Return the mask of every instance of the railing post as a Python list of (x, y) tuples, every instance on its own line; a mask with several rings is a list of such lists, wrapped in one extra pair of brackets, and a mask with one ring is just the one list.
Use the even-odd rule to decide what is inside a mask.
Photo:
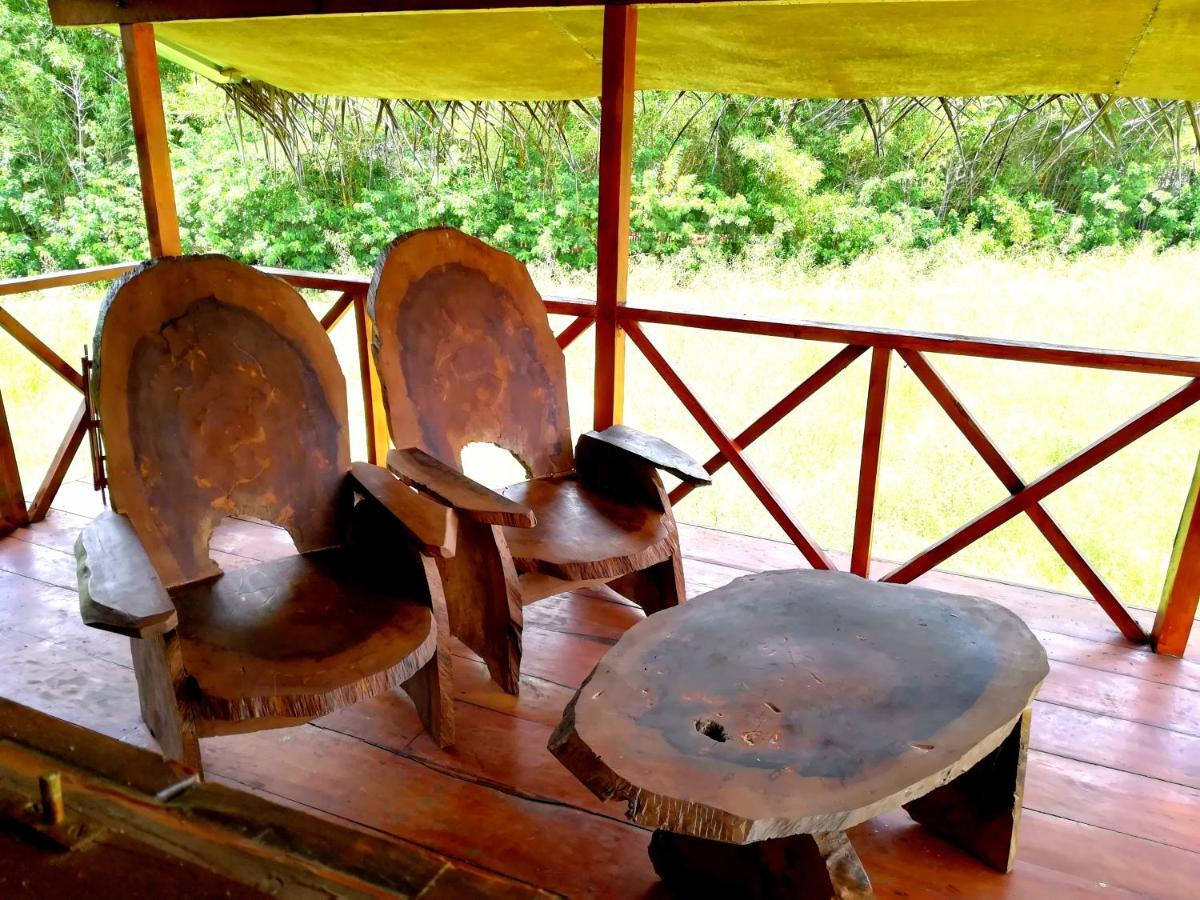
[(7, 534), (16, 528), (28, 524), (29, 520), (13, 444), (5, 411), (2, 394), (0, 394), (0, 536)]
[(161, 86), (153, 26), (148, 24), (121, 25), (121, 36), (143, 200), (149, 237), (150, 255), (154, 257), (180, 255), (181, 245), (162, 98)]
[(876, 346), (872, 351), (869, 382), (866, 406), (855, 525), (850, 568), (852, 573), (864, 578), (869, 576), (881, 446), (889, 375), (890, 349)]
[(373, 329), (366, 305), (367, 297), (361, 293), (354, 296), (354, 310), (360, 368), (360, 377), (364, 408), (364, 420), (367, 443), (367, 462), (378, 465), (383, 465), (387, 455), (390, 441), (380, 379), (376, 370), (372, 353)]
[(1156, 652), (1181, 658), (1185, 653), (1200, 598), (1200, 494), (1200, 459), (1197, 466), (1185, 504), (1152, 633), (1152, 640)]
[(622, 420), (623, 410), (625, 340), (617, 319), (617, 308), (626, 302), (629, 244), (630, 197), (632, 170), (633, 104), (636, 55), (637, 9), (630, 5), (604, 7), (603, 36), (597, 254), (597, 303), (594, 396), (594, 428), (602, 429)]

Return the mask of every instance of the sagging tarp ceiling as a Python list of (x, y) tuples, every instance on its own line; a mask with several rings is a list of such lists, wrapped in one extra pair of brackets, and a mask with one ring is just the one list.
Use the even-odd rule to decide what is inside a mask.
[[(698, 90), (782, 97), (967, 96), (1006, 94), (1080, 93), (1179, 99), (1200, 99), (1200, 0), (786, 0), (761, 2), (645, 6), (639, 10), (636, 81), (638, 89)], [(417, 99), (565, 99), (597, 96), (600, 90), (602, 11), (599, 7), (385, 13), (165, 22), (155, 25), (161, 52), (214, 78), (259, 80), (292, 92)]]

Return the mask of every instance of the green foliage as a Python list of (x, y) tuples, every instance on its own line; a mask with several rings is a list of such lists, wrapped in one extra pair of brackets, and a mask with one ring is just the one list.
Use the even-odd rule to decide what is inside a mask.
[[(981, 231), (986, 249), (1076, 252), (1149, 239), (1160, 247), (1194, 241), (1200, 233), (1200, 189), (1182, 108), (1128, 101), (1092, 111), (1089, 98), (838, 101), (785, 101), (686, 94), (643, 93), (638, 99), (631, 246), (636, 255), (674, 259), (686, 268), (735, 259), (751, 250), (820, 265), (846, 264), (878, 248), (921, 249), (963, 232)], [(582, 269), (595, 266), (598, 134), (596, 101), (571, 104), (402, 104), (291, 97), (261, 86), (243, 85), (227, 93), (164, 63), (165, 90), (185, 249), (223, 252), (249, 261), (312, 269), (366, 269), (395, 234), (435, 224), (453, 224), (528, 260), (543, 259)], [(137, 176), (118, 43), (104, 32), (54, 30), (40, 1), (8, 0), (0, 9), (0, 247), (0, 277), (145, 256)]]

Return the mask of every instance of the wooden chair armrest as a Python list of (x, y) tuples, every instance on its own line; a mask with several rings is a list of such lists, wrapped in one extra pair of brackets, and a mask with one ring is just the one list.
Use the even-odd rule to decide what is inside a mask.
[(129, 520), (124, 516), (107, 510), (82, 530), (75, 544), (81, 616), (86, 625), (130, 637), (142, 638), (173, 630), (178, 624), (177, 612), (165, 587), (162, 583)]
[(623, 425), (614, 425), (601, 431), (591, 431), (580, 436), (577, 446), (577, 457), (587, 455), (589, 450), (598, 449), (597, 443), (606, 449), (611, 448), (625, 455), (642, 461), (660, 470), (669, 472), (685, 482), (699, 486), (711, 484), (711, 477), (701, 464), (685, 452), (662, 439)]
[(399, 480), (388, 469), (362, 462), (351, 464), (350, 475), (359, 492), (373, 499), (415, 538), (425, 555), (446, 558), (453, 557), (457, 543), (457, 521), (455, 511), (418, 492)]
[(536, 517), (531, 509), (483, 486), (462, 473), (417, 448), (390, 451), (387, 457), (388, 467), (402, 480), (457, 510), (462, 515), (479, 523), (519, 527), (533, 527), (536, 523)]

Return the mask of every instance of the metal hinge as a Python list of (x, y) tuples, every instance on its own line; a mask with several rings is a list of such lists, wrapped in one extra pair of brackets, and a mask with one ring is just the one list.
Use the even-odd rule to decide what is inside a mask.
[(108, 506), (106, 462), (99, 417), (95, 413), (93, 406), (92, 385), (93, 362), (90, 358), (88, 349), (85, 345), (81, 363), (84, 385), (84, 397), (85, 417), (92, 470), (93, 486), (95, 490), (101, 491), (104, 504)]

